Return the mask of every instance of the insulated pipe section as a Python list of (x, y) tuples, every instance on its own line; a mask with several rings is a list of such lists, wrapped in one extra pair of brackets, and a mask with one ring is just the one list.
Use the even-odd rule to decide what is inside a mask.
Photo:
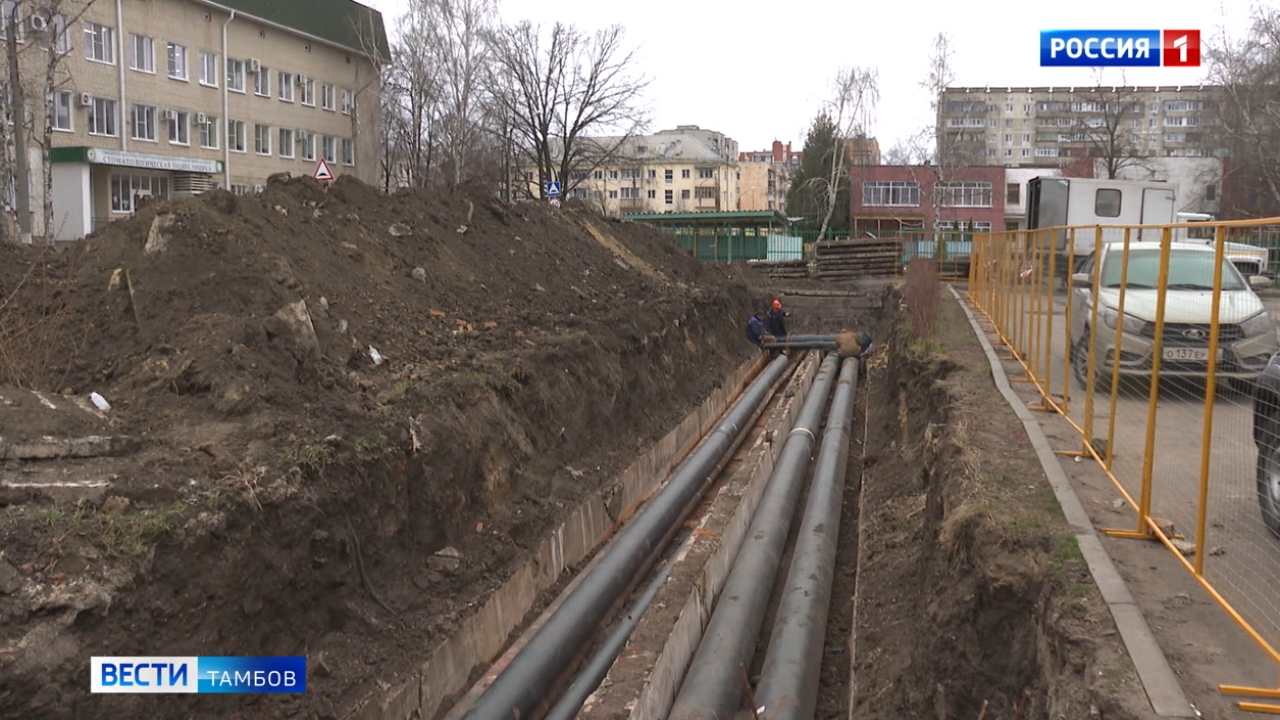
[(675, 471), (669, 481), (619, 532), (612, 546), (465, 715), (470, 720), (508, 720), (531, 717), (535, 709), (551, 694), (554, 685), (576, 658), (622, 595), (647, 568), (671, 531), (684, 519), (703, 490), (710, 474), (734, 445), (736, 439), (788, 367), (790, 360), (782, 355), (769, 363), (718, 425)]
[(744, 687), (740, 665), (750, 665), (759, 636), (815, 442), (815, 435), (841, 360), (832, 354), (825, 359), (780, 454), (768, 484), (694, 658), (669, 715), (672, 720), (708, 720), (734, 717), (741, 703)]
[(767, 720), (813, 720), (816, 711), (834, 569), (836, 560), (859, 363), (855, 358), (844, 362), (829, 413), (804, 514), (783, 595), (780, 601), (755, 696), (760, 718)]

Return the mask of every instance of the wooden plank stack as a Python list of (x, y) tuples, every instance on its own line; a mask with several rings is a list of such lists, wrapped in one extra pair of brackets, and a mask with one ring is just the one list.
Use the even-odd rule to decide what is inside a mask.
[(802, 260), (761, 260), (749, 261), (752, 266), (765, 273), (767, 277), (774, 279), (807, 279), (809, 275), (809, 261), (801, 259)]
[(901, 247), (899, 239), (872, 239), (871, 238), (820, 242), (816, 244), (815, 253), (816, 276), (821, 280), (840, 280), (858, 277), (883, 277), (896, 275), (901, 258)]

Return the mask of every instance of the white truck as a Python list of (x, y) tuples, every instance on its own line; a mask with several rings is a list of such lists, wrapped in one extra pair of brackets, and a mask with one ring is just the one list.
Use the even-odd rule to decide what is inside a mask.
[[(1175, 186), (1165, 181), (1145, 181), (1050, 177), (1036, 177), (1028, 181), (1026, 229), (1104, 225), (1159, 225), (1188, 222), (1211, 222), (1212, 215), (1197, 213), (1177, 213)], [(1073, 252), (1077, 267), (1069, 270), (1067, 264), (1069, 231), (1061, 230), (1054, 231), (1053, 246), (1058, 257), (1056, 265), (1058, 278), (1065, 280), (1068, 273), (1076, 270), (1093, 253), (1097, 232), (1077, 229), (1075, 233)], [(1226, 247), (1227, 257), (1246, 277), (1270, 273), (1268, 249), (1230, 241)], [(1212, 226), (1175, 229), (1173, 240), (1180, 242), (1214, 242), (1214, 230)], [(1131, 233), (1131, 242), (1159, 242), (1163, 233), (1159, 227)], [(1104, 242), (1122, 241), (1122, 233), (1104, 230)]]

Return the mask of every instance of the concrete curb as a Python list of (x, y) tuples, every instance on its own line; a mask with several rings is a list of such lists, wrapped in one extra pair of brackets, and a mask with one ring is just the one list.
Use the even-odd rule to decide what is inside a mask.
[(1020, 419), (1067, 520), (1075, 533), (1082, 554), (1110, 612), (1134, 665), (1152, 708), (1158, 716), (1171, 718), (1191, 718), (1198, 717), (1186, 698), (1165, 656), (1154, 638), (1144, 617), (1107, 553), (1036, 417), (1017, 396), (987, 335), (954, 286), (947, 286), (965, 313), (988, 359), (995, 384)]

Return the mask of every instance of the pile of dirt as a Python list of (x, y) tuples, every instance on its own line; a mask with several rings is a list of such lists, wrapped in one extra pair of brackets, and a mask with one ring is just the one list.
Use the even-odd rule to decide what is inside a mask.
[[(137, 436), (144, 449), (116, 467), (106, 500), (62, 506), (6, 495), (0, 527), (0, 673), (5, 717), (224, 717), (236, 709), (292, 717), (327, 717), (350, 708), (435, 645), (583, 495), (606, 482), (706, 396), (752, 350), (741, 335), (742, 320), (761, 300), (734, 269), (700, 264), (653, 229), (538, 204), (509, 206), (485, 196), (408, 191), (387, 196), (345, 176), (326, 188), (308, 178), (274, 182), (255, 197), (214, 192), (196, 198), (152, 203), (69, 249), (49, 253), (6, 247), (0, 265), (1, 386), (20, 384), (82, 397), (96, 391), (109, 401), (110, 432)], [(230, 697), (88, 696), (88, 656), (95, 655), (309, 655), (315, 668), (305, 697)]]
[[(853, 716), (866, 719), (1008, 717), (1042, 720), (1095, 717), (1129, 720), (1151, 716), (1140, 682), (1021, 423), (993, 385), (989, 366), (961, 308), (944, 292), (935, 337), (922, 342), (899, 325), (888, 341), (888, 354), (873, 358), (866, 383), (868, 418), (863, 473), (851, 660), (855, 687), (824, 697), (824, 707), (834, 711), (854, 697)], [(853, 585), (853, 578), (837, 579), (837, 587)], [(846, 662), (838, 655), (827, 662), (840, 667)]]

